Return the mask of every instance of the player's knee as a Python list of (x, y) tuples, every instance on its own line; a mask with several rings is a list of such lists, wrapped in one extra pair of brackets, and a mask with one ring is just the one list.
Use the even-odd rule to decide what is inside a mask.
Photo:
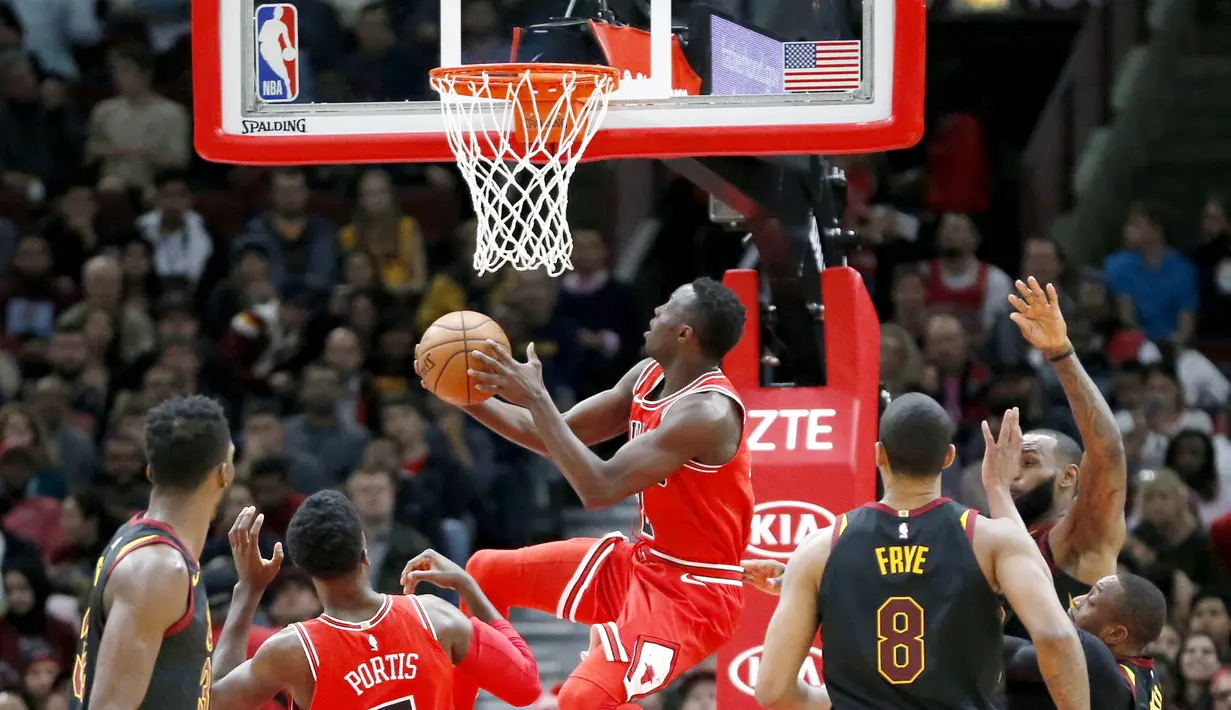
[(563, 685), (557, 698), (559, 710), (616, 710), (622, 706), (621, 702), (612, 697), (610, 693), (591, 681), (576, 677), (569, 677)]

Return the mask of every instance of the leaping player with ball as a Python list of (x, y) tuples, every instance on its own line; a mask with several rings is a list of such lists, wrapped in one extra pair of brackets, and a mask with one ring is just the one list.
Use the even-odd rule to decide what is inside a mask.
[[(736, 294), (716, 281), (704, 277), (675, 291), (668, 301), (656, 309), (644, 342), (648, 358), (628, 372), (614, 387), (560, 413), (546, 390), (533, 344), (527, 347), (526, 362), (517, 362), (502, 344), (469, 336), (469, 364), (456, 375), (431, 371), (448, 365), (448, 358), (429, 357), (428, 331), (416, 352), (416, 368), (428, 388), (440, 393), (450, 388), (441, 379), (471, 378), (466, 386), (505, 400), (470, 398), (465, 411), (501, 436), (553, 460), (589, 510), (609, 507), (637, 494), (640, 506), (640, 530), (633, 541), (620, 534), (548, 543), (510, 551), (484, 550), (474, 555), (466, 567), (502, 614), (512, 607), (536, 609), (591, 626), (591, 646), (558, 695), (560, 710), (635, 710), (634, 700), (656, 692), (717, 650), (737, 631), (744, 603), (740, 560), (749, 540), (753, 510), (750, 452), (745, 437), (745, 412), (736, 390), (719, 369), (721, 360), (740, 340), (747, 315)], [(628, 433), (630, 439), (609, 461), (598, 457), (588, 447)], [(474, 697), (455, 697), (458, 710), (473, 708)], [(464, 331), (450, 338), (466, 342)]]

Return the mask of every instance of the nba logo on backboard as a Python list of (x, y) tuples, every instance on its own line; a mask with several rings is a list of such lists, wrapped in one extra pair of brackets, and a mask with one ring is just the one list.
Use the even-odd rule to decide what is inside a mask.
[(276, 103), (295, 101), (299, 94), (298, 31), (298, 15), (296, 6), (286, 3), (258, 5), (255, 16), (256, 82), (257, 97), (263, 102)]

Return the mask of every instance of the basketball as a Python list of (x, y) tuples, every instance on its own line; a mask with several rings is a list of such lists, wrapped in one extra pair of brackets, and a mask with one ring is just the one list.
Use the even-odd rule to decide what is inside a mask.
[(293, 47), (288, 47), (283, 50), (282, 56), (285, 61), (294, 61), (297, 57), (297, 50)]
[(476, 349), (490, 356), (496, 355), (485, 341), (489, 339), (509, 350), (509, 340), (499, 324), (484, 314), (472, 311), (457, 311), (445, 315), (435, 321), (425, 332), (416, 351), (417, 368), (424, 386), (445, 402), (459, 406), (479, 404), (493, 395), (476, 388), (467, 373), (468, 369), (488, 369), (482, 361), (470, 353)]

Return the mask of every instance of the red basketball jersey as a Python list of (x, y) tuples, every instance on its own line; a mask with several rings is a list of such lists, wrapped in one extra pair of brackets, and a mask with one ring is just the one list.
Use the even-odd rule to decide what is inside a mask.
[(421, 603), (413, 596), (386, 595), (380, 610), (370, 620), (359, 623), (344, 622), (323, 614), (315, 619), (292, 625), (308, 658), (316, 684), (309, 710), (346, 708), (356, 710), (453, 710), (453, 663), (438, 642), (432, 623)]
[[(692, 462), (687, 463), (667, 479), (639, 494), (640, 514), (640, 537), (650, 542), (651, 552), (667, 559), (736, 570), (749, 541), (754, 502), (751, 478), (751, 457), (745, 428), (736, 455), (728, 462), (718, 466)], [(664, 379), (663, 368), (656, 362), (651, 362), (636, 382), (630, 416), (630, 439), (655, 429), (675, 403), (690, 395), (707, 392), (719, 392), (731, 398), (744, 411), (737, 391), (720, 370), (706, 374), (669, 396), (652, 398)]]

